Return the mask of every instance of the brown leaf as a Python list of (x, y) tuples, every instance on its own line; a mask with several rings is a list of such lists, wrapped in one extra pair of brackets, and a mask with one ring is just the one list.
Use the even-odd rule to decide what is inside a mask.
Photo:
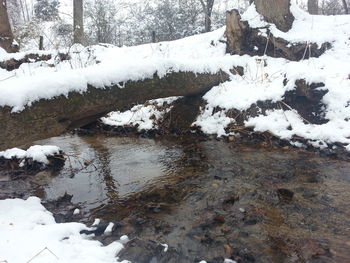
[(231, 246), (227, 244), (225, 244), (224, 247), (226, 257), (229, 258), (232, 256), (233, 252), (233, 250)]

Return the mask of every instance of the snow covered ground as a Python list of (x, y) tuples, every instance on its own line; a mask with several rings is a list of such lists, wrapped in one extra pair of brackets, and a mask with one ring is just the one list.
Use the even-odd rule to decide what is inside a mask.
[(103, 246), (100, 242), (92, 240), (91, 237), (81, 234), (80, 231), (85, 230), (89, 230), (89, 228), (83, 224), (77, 223), (56, 223), (51, 213), (46, 210), (41, 204), (39, 198), (31, 197), (26, 200), (16, 199), (0, 200), (0, 262), (17, 263), (29, 262), (38, 263), (52, 263), (56, 262), (65, 263), (113, 263), (118, 262), (116, 256), (123, 247), (122, 242), (115, 241), (107, 246)]

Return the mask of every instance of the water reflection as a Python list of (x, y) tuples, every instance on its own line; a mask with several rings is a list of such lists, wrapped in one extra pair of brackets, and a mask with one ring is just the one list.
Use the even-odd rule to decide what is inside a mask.
[[(58, 176), (51, 181), (45, 188), (46, 196), (49, 199), (54, 199), (66, 192), (73, 195), (73, 202), (83, 203), (91, 207), (100, 202), (115, 201), (127, 198), (128, 196), (141, 191), (151, 185), (154, 186), (159, 180), (160, 182), (174, 171), (173, 162), (175, 164), (181, 153), (181, 149), (173, 145), (166, 146), (147, 139), (134, 139), (131, 145), (129, 138), (110, 138), (102, 136), (94, 137), (81, 137), (66, 135), (68, 136), (54, 138), (40, 143), (57, 145), (62, 148), (64, 152), (72, 156)], [(93, 161), (86, 169), (81, 169), (83, 161)]]

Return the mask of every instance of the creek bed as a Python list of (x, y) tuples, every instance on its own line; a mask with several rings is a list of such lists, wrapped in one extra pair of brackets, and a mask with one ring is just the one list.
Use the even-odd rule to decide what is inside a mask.
[[(115, 222), (115, 228), (110, 236), (96, 236), (106, 244), (126, 233), (131, 240), (121, 254), (121, 258), (137, 262), (198, 262), (203, 259), (209, 262), (222, 262), (226, 257), (241, 262), (350, 262), (350, 162), (320, 157), (316, 154), (291, 149), (285, 150), (236, 146), (222, 141), (201, 139), (197, 137), (150, 139), (131, 137), (107, 137), (103, 135), (82, 136), (66, 135), (39, 142), (58, 146), (72, 156), (60, 171), (45, 171), (38, 174), (13, 180), (8, 176), (0, 176), (0, 197), (37, 195), (53, 209), (56, 214), (70, 213), (76, 207), (80, 207), (81, 213), (72, 217), (90, 225), (97, 217), (106, 223)], [(51, 207), (52, 203), (66, 193), (73, 196), (69, 205)], [(168, 244), (168, 250), (164, 252), (164, 244)]]

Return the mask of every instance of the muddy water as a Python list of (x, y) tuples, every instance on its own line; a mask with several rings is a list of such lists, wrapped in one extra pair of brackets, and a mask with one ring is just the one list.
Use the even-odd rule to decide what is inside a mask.
[[(226, 257), (242, 262), (350, 262), (350, 162), (317, 157), (317, 155), (293, 150), (275, 150), (240, 147), (220, 141), (200, 141), (196, 138), (155, 140), (136, 138), (118, 138), (99, 136), (87, 136), (81, 137), (67, 135), (42, 142), (60, 146), (67, 153), (72, 154), (64, 168), (57, 172), (44, 172), (24, 181), (8, 182), (4, 179), (1, 185), (29, 187), (32, 194), (37, 194), (45, 200), (53, 200), (66, 193), (73, 195), (72, 203), (81, 208), (83, 216), (82, 221), (90, 223), (96, 218), (100, 218), (105, 222), (114, 222), (116, 226), (111, 236), (98, 236), (106, 244), (126, 233), (131, 240), (121, 254), (121, 258), (139, 262), (198, 262), (203, 259), (209, 262), (222, 262)], [(170, 247), (165, 253), (162, 244), (166, 244)]]

